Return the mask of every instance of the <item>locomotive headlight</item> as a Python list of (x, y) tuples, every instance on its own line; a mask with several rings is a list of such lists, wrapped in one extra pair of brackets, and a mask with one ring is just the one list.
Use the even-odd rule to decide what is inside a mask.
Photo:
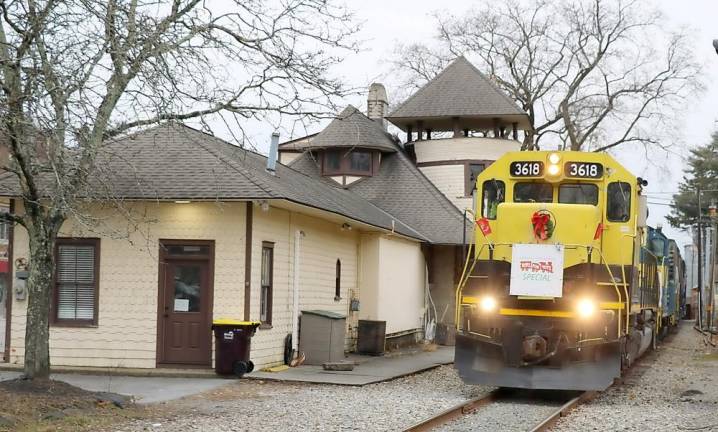
[(497, 305), (496, 301), (493, 297), (489, 296), (485, 296), (480, 300), (480, 304), (479, 305), (482, 312), (492, 312), (496, 309)]
[(547, 169), (547, 173), (551, 176), (557, 176), (559, 175), (561, 170), (559, 165), (555, 164), (549, 164)]
[(580, 318), (586, 319), (592, 317), (596, 312), (596, 306), (595, 302), (590, 299), (585, 298), (580, 300), (577, 304), (577, 313)]
[(556, 165), (560, 162), (561, 158), (560, 154), (556, 153), (551, 153), (548, 157), (548, 162), (549, 160), (550, 164)]

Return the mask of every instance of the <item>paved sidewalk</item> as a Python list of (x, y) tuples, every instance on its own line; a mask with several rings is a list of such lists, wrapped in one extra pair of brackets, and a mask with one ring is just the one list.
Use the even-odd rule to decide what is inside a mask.
[[(133, 397), (136, 403), (144, 404), (169, 401), (220, 387), (232, 381), (214, 378), (178, 378), (156, 377), (137, 377), (101, 375), (63, 374), (52, 374), (50, 378), (62, 381), (89, 391), (110, 392)], [(18, 372), (6, 371), (0, 371), (0, 381), (18, 378), (22, 374)]]
[(292, 382), (300, 382), (360, 386), (393, 379), (434, 368), (444, 364), (454, 363), (454, 347), (440, 346), (434, 351), (422, 351), (398, 355), (390, 355), (379, 357), (352, 355), (347, 356), (347, 361), (353, 361), (357, 364), (352, 371), (326, 371), (320, 366), (303, 365), (279, 372), (270, 372), (256, 371), (245, 376), (251, 379), (274, 380)]

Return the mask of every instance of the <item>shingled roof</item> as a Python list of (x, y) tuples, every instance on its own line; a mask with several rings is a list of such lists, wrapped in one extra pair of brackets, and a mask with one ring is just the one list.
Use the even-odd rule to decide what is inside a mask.
[(448, 120), (458, 116), (464, 121), (472, 118), (477, 125), (490, 126), (494, 118), (499, 118), (506, 123), (518, 123), (519, 129), (528, 127), (528, 116), (500, 89), (465, 58), (461, 56), (456, 59), (435, 77), (395, 109), (386, 119), (404, 130), (422, 119), (426, 128), (433, 127), (449, 130), (451, 125)]
[[(397, 146), (397, 153), (382, 156), (379, 172), (372, 176), (350, 184), (347, 189), (380, 207), (417, 231), (434, 244), (463, 244), (464, 219), (462, 214), (408, 158)], [(291, 163), (291, 167), (319, 180), (338, 187), (333, 181), (321, 176), (319, 162), (307, 151)], [(471, 226), (467, 226), (467, 239), (471, 234)]]
[[(215, 137), (177, 123), (169, 123), (105, 143), (97, 161), (97, 168), (87, 183), (86, 194), (101, 199), (108, 197), (129, 200), (217, 200), (280, 199), (323, 210), (423, 241), (428, 239), (384, 210), (358, 195), (349, 191), (333, 187), (278, 163), (275, 176), (266, 171), (266, 157), (228, 143)], [(19, 197), (20, 191), (15, 175), (9, 173), (0, 177), (0, 196)], [(49, 191), (53, 186), (51, 178), (46, 178), (44, 189)]]
[(306, 143), (302, 143), (303, 149), (352, 148), (362, 148), (379, 150), (383, 152), (392, 152), (397, 151), (390, 136), (374, 121), (370, 119), (355, 107), (349, 105), (317, 135)]

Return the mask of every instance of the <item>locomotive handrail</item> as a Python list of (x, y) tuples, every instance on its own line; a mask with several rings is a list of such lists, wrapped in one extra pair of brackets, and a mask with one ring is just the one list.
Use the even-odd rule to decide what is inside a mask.
[[(471, 254), (477, 248), (472, 235), (472, 239), (468, 246), (466, 260), (464, 264), (462, 273), (456, 291), (455, 325), (457, 330), (461, 330), (461, 324), (462, 294), (463, 288), (472, 272), (485, 246), (493, 250), (498, 246), (505, 246), (512, 247), (514, 243), (483, 243), (477, 253)], [(576, 244), (562, 244), (562, 246), (575, 249), (584, 248), (598, 251), (600, 260), (606, 267), (611, 283), (616, 291), (618, 303), (624, 303), (625, 315), (625, 332), (628, 334), (630, 322), (630, 311), (629, 296), (624, 266), (622, 265), (622, 284), (625, 298), (623, 302), (621, 300), (621, 292), (619, 288), (609, 264), (605, 259), (600, 247), (590, 245)], [(618, 310), (618, 332), (617, 337), (621, 338), (622, 324), (622, 314)], [(471, 266), (469, 267), (469, 260), (472, 260)]]

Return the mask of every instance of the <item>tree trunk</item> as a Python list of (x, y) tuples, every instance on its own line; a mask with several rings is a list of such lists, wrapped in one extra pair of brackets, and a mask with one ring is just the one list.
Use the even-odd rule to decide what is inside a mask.
[(49, 342), (49, 322), (54, 268), (54, 248), (57, 234), (56, 230), (43, 230), (34, 224), (28, 226), (30, 254), (29, 265), (29, 277), (27, 282), (28, 302), (26, 322), (24, 372), (27, 379), (48, 379), (50, 371)]

